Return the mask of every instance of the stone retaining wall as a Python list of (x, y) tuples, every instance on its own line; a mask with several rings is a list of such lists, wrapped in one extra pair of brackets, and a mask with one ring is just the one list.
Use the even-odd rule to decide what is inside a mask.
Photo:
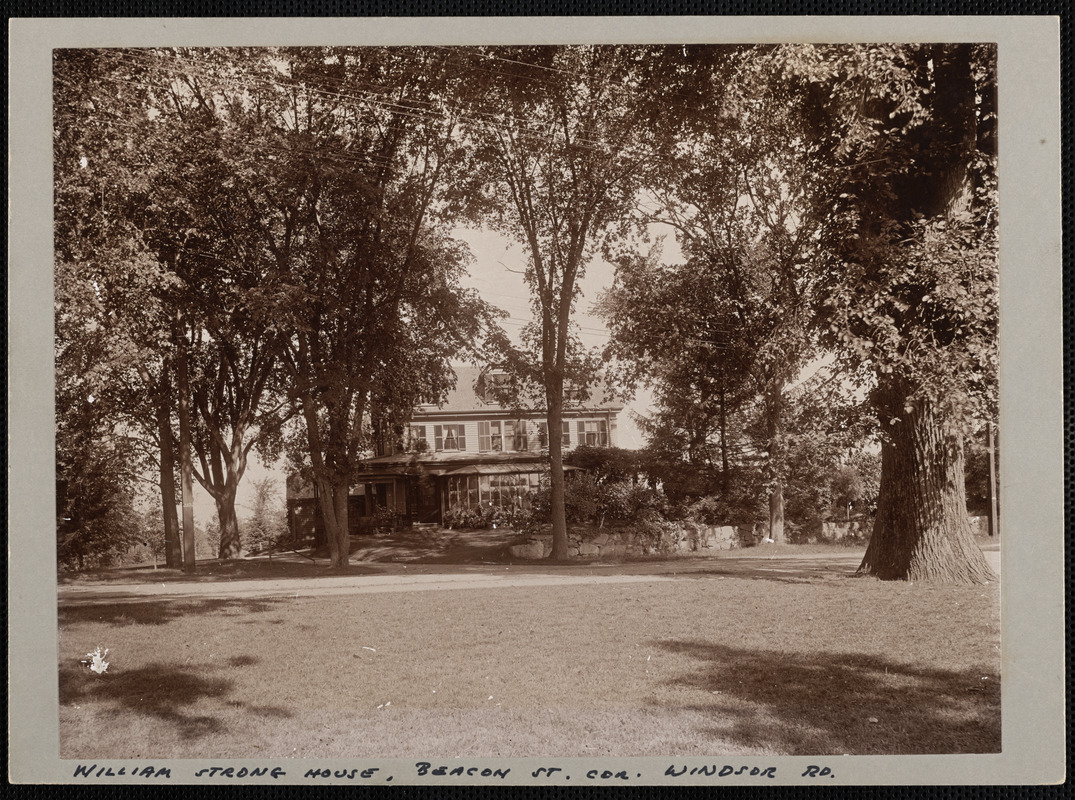
[[(569, 556), (588, 558), (618, 558), (651, 554), (659, 551), (657, 544), (634, 529), (626, 528), (592, 532), (583, 535), (576, 531), (568, 531)], [(667, 543), (669, 552), (686, 552), (706, 550), (725, 550), (738, 547), (740, 542), (740, 530), (733, 526), (706, 526), (687, 523), (678, 526), (672, 541)], [(552, 534), (537, 534), (509, 547), (511, 557), (536, 560), (548, 557), (552, 548)]]
[[(767, 522), (759, 522), (752, 525), (728, 526), (707, 526), (691, 523), (679, 523), (672, 526), (673, 534), (665, 543), (664, 552), (679, 553), (712, 550), (726, 550), (759, 543), (768, 535)], [(633, 528), (625, 527), (584, 533), (569, 530), (569, 553), (571, 557), (594, 558), (617, 558), (654, 554), (661, 550), (656, 543)], [(814, 522), (815, 527), (805, 539), (807, 543), (822, 541), (834, 542), (846, 539), (860, 539), (870, 532), (872, 520), (863, 520)], [(509, 551), (513, 558), (537, 560), (548, 557), (552, 548), (552, 534), (544, 533), (528, 537), (510, 546)], [(970, 521), (974, 532), (984, 534), (988, 529), (988, 518), (971, 516)]]

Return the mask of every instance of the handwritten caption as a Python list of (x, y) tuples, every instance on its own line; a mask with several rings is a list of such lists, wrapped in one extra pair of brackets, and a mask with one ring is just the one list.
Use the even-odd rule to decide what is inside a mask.
[[(536, 783), (554, 781), (601, 782), (605, 783), (642, 782), (668, 783), (668, 779), (697, 779), (701, 778), (776, 779), (777, 766), (762, 767), (746, 765), (712, 764), (693, 766), (686, 764), (669, 764), (663, 773), (619, 769), (570, 769), (554, 766), (544, 766), (525, 771), (504, 767), (461, 765), (440, 765), (425, 761), (418, 761), (402, 775), (402, 779), (454, 778), (477, 779), (488, 782), (505, 781), (513, 774), (512, 782)], [(286, 779), (286, 783), (338, 781), (393, 782), (396, 770), (387, 770), (381, 767), (317, 768), (300, 769), (278, 766), (254, 767), (208, 766), (192, 767), (192, 773), (167, 767), (145, 766), (114, 766), (80, 763), (74, 767), (74, 777), (88, 780), (113, 778), (159, 780), (192, 778), (197, 780), (274, 781)], [(798, 777), (807, 779), (836, 777), (829, 766), (809, 765)]]

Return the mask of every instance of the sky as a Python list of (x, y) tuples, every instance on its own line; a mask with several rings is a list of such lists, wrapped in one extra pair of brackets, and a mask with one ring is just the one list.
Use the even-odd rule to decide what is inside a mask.
[[(525, 247), (497, 233), (479, 229), (457, 229), (452, 236), (467, 243), (476, 260), (470, 265), (468, 277), (462, 281), (464, 286), (478, 290), (482, 298), (508, 312), (510, 316), (501, 322), (506, 331), (514, 337), (526, 323), (533, 319), (529, 291), (522, 273), (527, 263), (527, 252)], [(609, 343), (609, 330), (602, 318), (592, 313), (592, 307), (602, 293), (612, 285), (614, 278), (614, 266), (600, 258), (595, 258), (586, 268), (580, 287), (581, 292), (573, 318), (578, 328), (579, 337), (585, 346), (602, 349)], [(638, 387), (635, 398), (626, 406), (618, 421), (616, 446), (633, 449), (644, 446), (645, 441), (634, 419), (634, 414), (649, 414), (652, 398), (651, 393), (643, 387)], [(668, 236), (663, 259), (679, 257), (672, 237)]]

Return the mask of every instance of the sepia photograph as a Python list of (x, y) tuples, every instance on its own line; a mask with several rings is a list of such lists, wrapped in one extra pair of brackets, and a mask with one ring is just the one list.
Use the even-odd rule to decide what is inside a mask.
[(844, 756), (1000, 756), (1009, 676), (1006, 537), (1028, 533), (1010, 514), (1009, 428), (1001, 365), (1003, 238), (1001, 52), (996, 39), (703, 43), (655, 37), (653, 44), (408, 44), (67, 46), (50, 50), (54, 463), (55, 662), (34, 665), (54, 677), (58, 756), (83, 780), (108, 763), (288, 764), (288, 775), (337, 779), (507, 778), (513, 759), (570, 778), (572, 758), (594, 761), (572, 781), (647, 782), (634, 759), (651, 782), (719, 777), (831, 776)]

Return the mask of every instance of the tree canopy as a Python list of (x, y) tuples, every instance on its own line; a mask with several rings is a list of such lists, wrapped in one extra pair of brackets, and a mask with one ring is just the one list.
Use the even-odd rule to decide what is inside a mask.
[[(617, 267), (616, 282), (600, 304), (614, 337), (604, 355), (626, 388), (645, 382), (656, 392), (651, 455), (670, 476), (676, 460), (693, 467), (692, 485), (730, 495), (730, 475), (760, 469), (773, 538), (782, 536), (785, 497), (798, 504), (807, 483), (852, 502), (867, 491), (855, 483), (846, 433), (801, 386), (802, 370), (822, 355), (832, 359), (838, 389), (866, 399), (882, 451), (876, 529), (862, 569), (885, 578), (987, 580), (992, 577), (970, 540), (963, 487), (962, 437), (996, 409), (996, 51), (991, 45), (880, 45), (177, 48), (56, 51), (55, 68), (57, 363), (63, 390), (99, 398), (94, 417), (62, 421), (91, 437), (106, 429), (137, 434), (157, 466), (169, 563), (176, 563), (175, 463), (216, 499), (223, 558), (241, 552), (234, 497), (251, 452), (287, 452), (316, 489), (334, 567), (348, 563), (350, 487), (382, 430), (401, 428), (417, 403), (438, 401), (453, 383), (452, 359), (495, 360), (560, 430), (566, 393), (586, 393), (597, 377), (597, 354), (582, 347), (572, 320), (587, 267), (602, 257)], [(472, 257), (452, 230), (478, 225), (522, 244), (534, 320), (514, 343), (497, 328), (495, 309), (461, 284)], [(549, 437), (554, 559), (567, 555), (562, 441)], [(655, 222), (670, 226), (683, 257), (671, 264), (646, 240)], [(816, 478), (823, 462), (847, 471), (839, 485)], [(60, 465), (75, 465), (74, 450), (57, 454)]]

